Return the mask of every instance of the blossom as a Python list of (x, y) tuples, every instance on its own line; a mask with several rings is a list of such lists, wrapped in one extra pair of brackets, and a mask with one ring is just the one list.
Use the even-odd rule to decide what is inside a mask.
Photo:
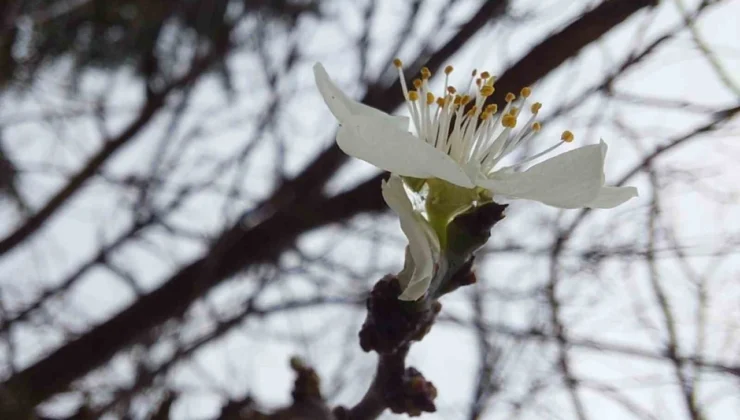
[(404, 300), (417, 300), (426, 292), (435, 274), (440, 255), (440, 242), (435, 232), (421, 213), (415, 210), (408, 196), (401, 178), (392, 174), (388, 181), (382, 181), (382, 195), (388, 205), (399, 217), (401, 228), (408, 240), (409, 244), (407, 248), (407, 265), (398, 276), (403, 291), (399, 299)]
[(638, 195), (635, 187), (605, 187), (604, 164), (607, 148), (605, 141), (571, 150), (521, 170), (526, 165), (573, 141), (574, 135), (566, 130), (555, 144), (511, 166), (501, 167), (500, 162), (520, 146), (533, 140), (542, 128), (536, 117), (542, 105), (536, 102), (528, 106), (531, 115), (521, 129), (515, 131), (532, 90), (523, 87), (518, 98), (512, 92), (506, 95), (506, 105), (500, 113), (496, 104), (486, 104), (486, 100), (495, 90), (495, 78), (487, 72), (473, 72), (470, 88), (463, 92), (448, 84), (453, 69), (450, 65), (444, 69), (445, 79), (443, 94), (437, 97), (431, 92), (428, 82), (432, 74), (427, 68), (422, 69), (420, 78), (413, 81), (413, 90), (407, 87), (400, 60), (393, 60), (398, 70), (405, 101), (415, 133), (408, 132), (409, 118), (392, 116), (348, 98), (332, 81), (321, 64), (313, 66), (316, 83), (326, 103), (341, 125), (337, 135), (337, 144), (346, 153), (383, 169), (402, 176), (425, 179), (438, 178), (465, 189), (485, 188), (495, 195), (534, 200), (558, 208), (612, 208)]

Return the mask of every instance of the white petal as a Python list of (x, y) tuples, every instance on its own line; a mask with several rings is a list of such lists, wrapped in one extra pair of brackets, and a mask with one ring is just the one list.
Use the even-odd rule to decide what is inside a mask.
[(399, 296), (399, 300), (408, 301), (414, 301), (419, 299), (424, 296), (424, 295), (428, 289), (432, 279), (432, 275), (427, 277), (421, 277), (421, 279), (415, 282), (412, 280), (409, 284), (403, 291), (403, 293)]
[(558, 208), (579, 208), (587, 206), (596, 199), (603, 185), (604, 179), (603, 170), (606, 145), (602, 140), (601, 144), (585, 146), (559, 155), (538, 164), (521, 173), (502, 171), (495, 172), (490, 179), (480, 178), (477, 184), (490, 190), (494, 193), (512, 197), (535, 200)]
[(439, 178), (465, 188), (471, 188), (475, 185), (460, 165), (445, 153), (439, 150), (408, 132), (386, 123), (378, 118), (363, 116), (354, 116), (343, 122), (337, 136), (337, 142), (340, 148), (346, 153), (387, 171), (401, 175), (419, 178)]
[(393, 125), (401, 129), (408, 129), (409, 123), (409, 118), (389, 115), (381, 111), (361, 103), (350, 98), (346, 95), (334, 84), (324, 68), (320, 63), (316, 63), (313, 68), (317, 87), (330, 110), (340, 123), (344, 123), (346, 119), (354, 115), (361, 115), (377, 117), (386, 120), (386, 123)]
[(388, 181), (382, 183), (382, 194), (388, 206), (398, 214), (402, 230), (409, 241), (407, 252), (413, 260), (414, 271), (411, 277), (407, 282), (399, 278), (402, 283), (403, 293), (399, 298), (403, 300), (415, 300), (421, 297), (425, 293), (434, 274), (435, 260), (439, 252), (439, 242), (428, 223), (419, 214), (415, 212), (403, 186), (402, 180), (398, 176), (392, 175)]
[(594, 200), (585, 207), (596, 208), (600, 208), (604, 209), (613, 208), (625, 202), (634, 197), (638, 196), (637, 188), (633, 187), (608, 187), (602, 187), (595, 200)]

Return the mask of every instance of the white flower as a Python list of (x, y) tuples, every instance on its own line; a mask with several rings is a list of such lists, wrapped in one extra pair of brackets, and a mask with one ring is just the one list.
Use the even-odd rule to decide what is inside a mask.
[(408, 119), (389, 115), (350, 99), (334, 85), (321, 64), (313, 66), (316, 83), (326, 103), (341, 125), (337, 137), (338, 146), (346, 153), (395, 174), (423, 179), (438, 178), (464, 188), (484, 187), (496, 195), (535, 200), (558, 208), (612, 208), (638, 195), (635, 187), (604, 187), (604, 161), (607, 149), (606, 143), (585, 146), (560, 154), (522, 171), (518, 169), (573, 140), (573, 134), (566, 130), (556, 144), (510, 167), (497, 167), (501, 160), (522, 144), (533, 139), (542, 127), (535, 119), (542, 104), (535, 103), (530, 106), (531, 116), (522, 129), (515, 131), (519, 116), (531, 92), (529, 88), (523, 88), (518, 99), (512, 93), (506, 94), (506, 107), (499, 113), (495, 104), (485, 105), (486, 98), (493, 93), (495, 78), (484, 72), (477, 77), (475, 70), (467, 93), (462, 94), (448, 84), (448, 77), (453, 69), (449, 65), (445, 70), (444, 95), (437, 97), (429, 91), (428, 81), (432, 73), (424, 67), (420, 79), (414, 80), (414, 90), (409, 91), (406, 85), (400, 60), (395, 60), (407, 105), (416, 134), (408, 133)]
[(409, 242), (407, 250), (407, 266), (398, 276), (403, 291), (399, 299), (404, 300), (416, 300), (423, 296), (428, 288), (436, 270), (440, 254), (440, 245), (438, 237), (425, 218), (417, 211), (413, 207), (404, 187), (402, 179), (396, 175), (391, 175), (388, 181), (382, 181), (382, 194), (389, 207), (399, 215), (401, 228)]

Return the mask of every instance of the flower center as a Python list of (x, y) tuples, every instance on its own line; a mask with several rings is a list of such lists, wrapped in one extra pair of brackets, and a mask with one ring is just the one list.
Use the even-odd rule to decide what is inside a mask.
[[(445, 79), (442, 95), (437, 96), (429, 89), (429, 80), (433, 74), (426, 66), (421, 69), (420, 78), (413, 80), (413, 89), (408, 89), (403, 72), (403, 65), (400, 59), (396, 59), (392, 62), (398, 70), (402, 88), (415, 130), (419, 138), (455, 159), (461, 165), (475, 165), (480, 172), (487, 176), (493, 174), (495, 165), (519, 145), (535, 137), (542, 127), (536, 118), (542, 106), (539, 102), (533, 103), (529, 108), (531, 114), (522, 129), (515, 131), (521, 111), (526, 105), (531, 92), (529, 87), (522, 88), (519, 97), (512, 93), (507, 93), (505, 97), (506, 106), (499, 114), (497, 104), (486, 104), (487, 100), (495, 91), (496, 77), (485, 71), (479, 74), (474, 69), (467, 90), (463, 93), (449, 83), (449, 76), (454, 70), (452, 66), (448, 66), (444, 69)], [(567, 142), (573, 142), (574, 136), (569, 130), (562, 134), (560, 141), (553, 146), (546, 149), (515, 164), (519, 166), (538, 158)]]

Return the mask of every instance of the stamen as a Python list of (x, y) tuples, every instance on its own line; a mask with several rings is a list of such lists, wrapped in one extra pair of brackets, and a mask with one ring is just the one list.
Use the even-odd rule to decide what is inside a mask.
[[(538, 101), (530, 105), (527, 100), (532, 94), (531, 87), (522, 87), (518, 96), (510, 91), (505, 96), (506, 105), (499, 114), (498, 104), (486, 104), (487, 98), (495, 93), (494, 85), (496, 78), (487, 71), (479, 73), (473, 69), (467, 90), (458, 91), (455, 87), (449, 85), (449, 75), (454, 71), (454, 67), (447, 65), (443, 70), (445, 77), (442, 95), (437, 96), (430, 91), (429, 80), (433, 74), (426, 66), (420, 69), (420, 77), (413, 80), (412, 85), (407, 87), (402, 68), (403, 62), (397, 58), (392, 61), (399, 72), (400, 81), (418, 138), (447, 154), (453, 159), (464, 165), (471, 163), (476, 165), (485, 176), (495, 172), (498, 163), (523, 143), (529, 141), (542, 130), (542, 123), (535, 120), (542, 106)], [(574, 134), (569, 131), (564, 131), (558, 144), (548, 148), (515, 164), (513, 168), (537, 159), (565, 143), (574, 142)], [(518, 119), (526, 108), (532, 113), (519, 124)], [(518, 125), (522, 127), (518, 130), (514, 130)]]
[(508, 128), (512, 128), (516, 127), (517, 120), (516, 117), (510, 114), (506, 114), (508, 115), (504, 115), (501, 122), (504, 127)]
[(487, 97), (492, 95), (493, 94), (495, 90), (492, 86), (486, 85), (480, 89), (480, 92), (481, 96)]
[(571, 131), (567, 130), (563, 132), (561, 136), (561, 140), (568, 143), (572, 142), (574, 139), (574, 135)]
[(544, 150), (517, 163), (513, 165), (513, 167), (517, 167), (535, 160), (551, 152), (556, 149), (564, 143), (565, 142), (561, 141), (550, 147)]

